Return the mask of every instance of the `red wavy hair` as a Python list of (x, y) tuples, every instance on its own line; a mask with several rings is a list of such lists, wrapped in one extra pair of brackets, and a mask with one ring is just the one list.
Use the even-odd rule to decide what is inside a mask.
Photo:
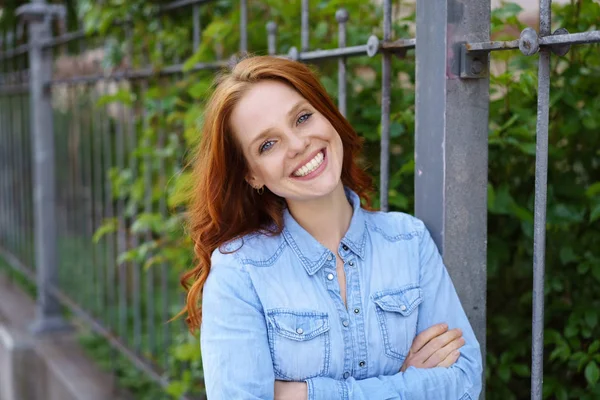
[(216, 87), (206, 106), (201, 139), (194, 161), (193, 178), (194, 185), (189, 212), (189, 231), (194, 244), (196, 267), (181, 276), (181, 283), (187, 292), (186, 306), (179, 315), (187, 313), (186, 321), (191, 332), (199, 328), (201, 321), (201, 310), (199, 306), (204, 285), (210, 271), (212, 252), (225, 243), (253, 232), (262, 231), (266, 234), (279, 234), (283, 228), (283, 212), (286, 201), (267, 190), (260, 196), (245, 180), (249, 171), (241, 149), (229, 125), (230, 116), (237, 103), (253, 84), (265, 80), (275, 80), (291, 86), (317, 110), (328, 119), (341, 137), (344, 152), (341, 179), (343, 184), (353, 190), (370, 207), (371, 177), (357, 165), (356, 160), (362, 149), (362, 140), (344, 117), (340, 113), (311, 69), (302, 63), (271, 56), (256, 56), (243, 59), (228, 72), (220, 74), (215, 81)]

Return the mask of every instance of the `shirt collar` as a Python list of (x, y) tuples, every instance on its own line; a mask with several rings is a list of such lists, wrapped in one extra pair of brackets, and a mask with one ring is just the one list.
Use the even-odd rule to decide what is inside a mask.
[[(320, 243), (301, 226), (297, 222), (286, 207), (284, 211), (284, 225), (283, 234), (285, 239), (296, 254), (309, 275), (315, 274), (323, 265), (328, 259), (331, 253), (327, 248)], [(361, 207), (359, 195), (345, 187), (345, 194), (353, 208), (353, 214), (349, 228), (345, 235), (341, 240), (341, 244), (346, 246), (354, 253), (362, 259), (364, 257), (366, 237), (366, 232), (364, 211)]]

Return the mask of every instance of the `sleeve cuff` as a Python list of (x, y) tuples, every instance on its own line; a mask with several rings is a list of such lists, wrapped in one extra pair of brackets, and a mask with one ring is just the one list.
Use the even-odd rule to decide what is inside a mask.
[(349, 400), (347, 386), (344, 381), (323, 377), (317, 377), (306, 380), (308, 388), (308, 400), (332, 400), (336, 399), (345, 400)]

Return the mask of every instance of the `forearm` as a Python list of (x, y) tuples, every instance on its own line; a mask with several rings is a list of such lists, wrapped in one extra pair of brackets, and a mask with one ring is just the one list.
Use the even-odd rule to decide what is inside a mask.
[(411, 367), (404, 372), (400, 372), (392, 376), (381, 376), (360, 380), (349, 378), (345, 380), (336, 380), (331, 378), (319, 377), (308, 380), (308, 400), (340, 399), (345, 400), (402, 400), (406, 399), (429, 400), (463, 400), (470, 399), (475, 400), (478, 396), (481, 389), (481, 379), (477, 371), (464, 371), (458, 364), (450, 368), (419, 369)]

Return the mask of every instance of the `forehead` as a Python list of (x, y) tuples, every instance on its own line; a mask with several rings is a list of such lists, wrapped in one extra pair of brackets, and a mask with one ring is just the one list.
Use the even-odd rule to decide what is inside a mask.
[[(271, 128), (286, 121), (288, 111), (296, 104), (304, 99), (295, 89), (281, 82), (268, 80), (253, 84), (247, 92), (243, 95), (234, 108), (231, 115), (231, 126), (239, 139), (243, 141), (250, 140), (264, 130)], [(240, 135), (241, 131), (244, 135)]]

